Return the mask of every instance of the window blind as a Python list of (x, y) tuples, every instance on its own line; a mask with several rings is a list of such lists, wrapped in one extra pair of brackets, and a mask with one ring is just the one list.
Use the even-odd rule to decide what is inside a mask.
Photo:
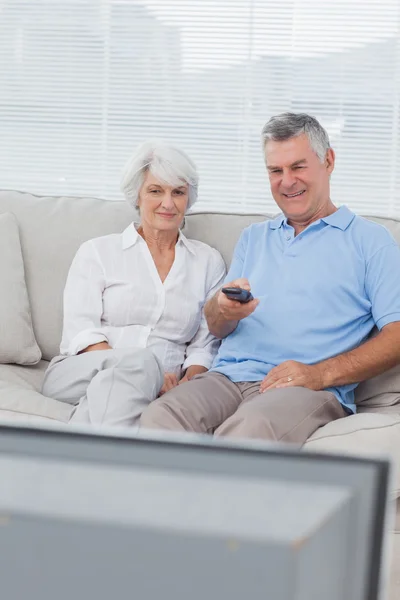
[(197, 163), (200, 175), (199, 209), (269, 212), (276, 211), (270, 192), (260, 144), (260, 130), (270, 116), (286, 110), (310, 112), (328, 129), (337, 156), (336, 168), (332, 178), (332, 199), (338, 204), (346, 204), (358, 213), (400, 217), (399, 121), (400, 63), (399, 27), (400, 0), (279, 0), (0, 0), (0, 187), (54, 195), (89, 195), (121, 200), (119, 185), (120, 171), (137, 143), (149, 137), (159, 137), (182, 146)]

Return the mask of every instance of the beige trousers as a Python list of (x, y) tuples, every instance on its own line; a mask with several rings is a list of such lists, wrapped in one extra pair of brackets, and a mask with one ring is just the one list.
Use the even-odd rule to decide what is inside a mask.
[(175, 388), (152, 403), (143, 411), (140, 423), (143, 428), (206, 433), (224, 436), (270, 440), (302, 444), (320, 427), (331, 421), (344, 417), (348, 414), (333, 393), (325, 391), (314, 391), (307, 388), (297, 387), (272, 390), (259, 394), (260, 382), (244, 382), (234, 383), (220, 373), (212, 372), (197, 376), (190, 381)]

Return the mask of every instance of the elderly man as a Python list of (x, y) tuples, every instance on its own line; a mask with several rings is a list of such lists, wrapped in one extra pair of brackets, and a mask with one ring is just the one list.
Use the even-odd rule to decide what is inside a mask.
[[(386, 228), (355, 215), (346, 206), (336, 207), (330, 197), (330, 177), (334, 167), (335, 155), (326, 132), (316, 119), (305, 114), (285, 113), (270, 119), (263, 130), (264, 153), (273, 197), (283, 214), (272, 220), (254, 224), (244, 230), (237, 244), (225, 285), (250, 290), (255, 298), (245, 305), (230, 299), (220, 290), (207, 304), (205, 311), (210, 331), (223, 340), (211, 370), (174, 389), (149, 405), (142, 417), (142, 427), (193, 431), (233, 437), (246, 437), (302, 443), (319, 427), (355, 412), (354, 391), (358, 382), (379, 374), (400, 362), (400, 250)], [(367, 339), (375, 325), (379, 331), (378, 336)]]

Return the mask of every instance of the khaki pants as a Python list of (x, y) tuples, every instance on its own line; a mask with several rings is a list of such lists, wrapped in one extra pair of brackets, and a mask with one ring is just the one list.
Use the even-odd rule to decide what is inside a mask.
[(222, 436), (255, 438), (302, 444), (320, 427), (331, 421), (344, 417), (348, 414), (333, 393), (325, 391), (315, 391), (300, 387), (276, 389), (259, 394), (260, 382), (244, 382), (234, 383), (220, 373), (212, 372), (197, 376), (192, 380), (175, 388), (152, 403), (143, 412), (140, 423), (143, 428), (149, 428), (206, 433)]

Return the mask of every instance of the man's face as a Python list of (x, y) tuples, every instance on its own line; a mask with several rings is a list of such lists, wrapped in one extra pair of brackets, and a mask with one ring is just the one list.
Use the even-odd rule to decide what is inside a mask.
[(324, 209), (328, 206), (330, 199), (330, 190), (329, 179), (334, 167), (335, 156), (332, 149), (328, 149), (324, 162), (322, 163), (311, 147), (307, 135), (303, 134), (285, 141), (267, 141), (265, 149), (265, 158), (270, 182), (271, 192), (278, 206), (288, 219), (297, 222), (307, 222), (320, 215), (324, 216)]

